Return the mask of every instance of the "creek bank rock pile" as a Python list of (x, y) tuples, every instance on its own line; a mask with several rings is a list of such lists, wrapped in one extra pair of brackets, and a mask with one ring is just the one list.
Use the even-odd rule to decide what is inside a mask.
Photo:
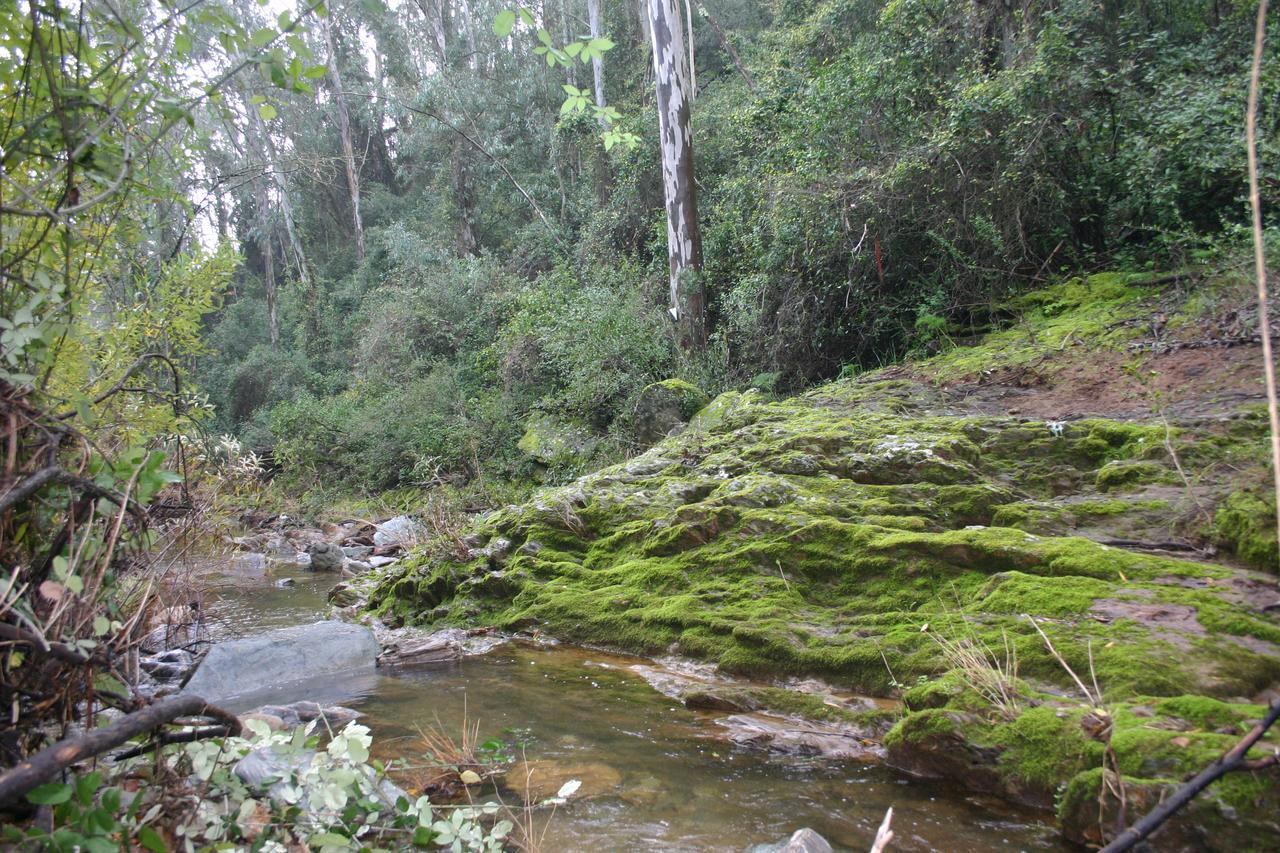
[(305, 566), (316, 572), (341, 574), (342, 578), (351, 578), (378, 568), (394, 565), (407, 549), (425, 537), (426, 531), (419, 522), (409, 516), (399, 515), (377, 524), (355, 520), (317, 526), (305, 525), (285, 515), (264, 516), (246, 512), (240, 520), (254, 529), (252, 533), (228, 539), (229, 544), (245, 553), (241, 560), (258, 560), (264, 567), (273, 562)]
[[(466, 559), (431, 548), (373, 576), (368, 607), (387, 623), (534, 629), (565, 640), (646, 654), (672, 653), (711, 662), (722, 671), (762, 679), (812, 675), (853, 691), (903, 697), (905, 705), (881, 743), (890, 761), (917, 774), (948, 778), (1025, 803), (1056, 809), (1068, 838), (1096, 842), (1119, 805), (1104, 773), (1120, 772), (1131, 815), (1221, 754), (1280, 693), (1280, 590), (1274, 573), (1251, 571), (1243, 562), (1275, 548), (1253, 510), (1266, 456), (1266, 415), (1255, 407), (1179, 402), (1180, 418), (1036, 420), (999, 412), (990, 388), (975, 406), (940, 380), (937, 371), (976, 365), (966, 389), (1014, 359), (1020, 369), (1055, 357), (1102, 361), (1129, 340), (1147, 295), (1112, 277), (1041, 293), (1023, 317), (1034, 341), (1019, 350), (1004, 336), (998, 349), (958, 348), (930, 362), (863, 376), (778, 402), (756, 392), (721, 394), (677, 433), (636, 458), (489, 514), (468, 530)], [(1217, 783), (1166, 832), (1207, 849), (1250, 849), (1280, 831), (1280, 777), (1241, 773)], [(1276, 733), (1255, 754), (1277, 748)], [(1076, 348), (1093, 334), (1095, 352)]]

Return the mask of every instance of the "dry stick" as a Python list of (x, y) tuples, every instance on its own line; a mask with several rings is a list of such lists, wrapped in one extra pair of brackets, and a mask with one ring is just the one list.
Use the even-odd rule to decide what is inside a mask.
[(1128, 850), (1151, 834), (1173, 814), (1220, 777), (1230, 772), (1240, 770), (1260, 770), (1280, 764), (1280, 752), (1252, 761), (1245, 758), (1249, 750), (1280, 717), (1280, 701), (1276, 701), (1271, 706), (1267, 715), (1235, 746), (1179, 789), (1160, 805), (1102, 849), (1101, 853), (1117, 853)]
[(1259, 187), (1256, 130), (1262, 56), (1263, 52), (1268, 1), (1262, 0), (1258, 8), (1246, 119), (1247, 151), (1255, 267), (1259, 313), (1259, 331), (1263, 349), (1264, 367), (1271, 435), (1273, 482), (1277, 498), (1276, 513), (1277, 527), (1280, 531), (1280, 412), (1270, 334), (1265, 252)]
[(106, 726), (55, 743), (0, 774), (0, 808), (6, 807), (76, 763), (101, 754), (135, 737), (182, 716), (197, 715), (211, 716), (230, 724), (239, 721), (232, 714), (208, 703), (200, 696), (180, 695), (167, 698), (125, 716)]
[(887, 847), (894, 837), (894, 833), (890, 828), (893, 815), (893, 808), (889, 807), (879, 828), (873, 842), (870, 853), (882, 853)]

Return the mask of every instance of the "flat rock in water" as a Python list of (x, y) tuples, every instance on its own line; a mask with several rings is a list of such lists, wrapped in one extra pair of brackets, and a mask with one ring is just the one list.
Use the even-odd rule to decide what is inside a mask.
[(716, 721), (726, 732), (728, 740), (739, 746), (761, 748), (785, 754), (837, 758), (871, 763), (883, 760), (885, 751), (877, 742), (854, 729), (835, 724), (778, 717), (761, 713), (746, 713), (732, 715)]
[(308, 625), (286, 628), (251, 637), (218, 643), (212, 647), (184, 689), (211, 701), (217, 701), (323, 675), (361, 670), (372, 670), (378, 651), (378, 644), (371, 630), (363, 626), (335, 621), (325, 621)]

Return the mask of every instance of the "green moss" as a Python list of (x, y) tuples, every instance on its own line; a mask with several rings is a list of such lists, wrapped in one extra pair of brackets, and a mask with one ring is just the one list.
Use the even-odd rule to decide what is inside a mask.
[(1170, 471), (1161, 464), (1147, 461), (1112, 461), (1104, 465), (1096, 474), (1095, 485), (1101, 491), (1116, 490), (1146, 484), (1171, 481)]
[(1089, 764), (1099, 762), (1103, 746), (1086, 737), (1080, 725), (1081, 710), (1067, 711), (1045, 705), (1024, 711), (1012, 721), (995, 726), (985, 740), (1001, 749), (998, 761), (1000, 772), (1012, 783), (1051, 792), (1064, 780), (1070, 778)]
[(1216, 543), (1230, 550), (1252, 565), (1275, 572), (1280, 562), (1280, 552), (1277, 547), (1274, 495), (1263, 492), (1238, 491), (1230, 494), (1214, 515), (1212, 534)]
[(1180, 696), (1161, 701), (1156, 706), (1156, 710), (1164, 715), (1185, 720), (1202, 729), (1211, 730), (1227, 727), (1235, 727), (1246, 721), (1262, 719), (1266, 711), (1265, 706), (1233, 704), (1203, 696)]

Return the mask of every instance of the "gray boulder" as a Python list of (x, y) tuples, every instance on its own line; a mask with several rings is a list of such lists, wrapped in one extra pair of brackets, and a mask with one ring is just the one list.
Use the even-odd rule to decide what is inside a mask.
[(310, 569), (319, 572), (340, 572), (343, 566), (345, 555), (340, 547), (330, 542), (318, 542), (309, 546), (307, 551)]
[(594, 450), (598, 442), (589, 431), (581, 427), (561, 421), (547, 414), (534, 414), (526, 424), (526, 431), (516, 447), (537, 462), (547, 466), (569, 464), (589, 456)]
[(251, 637), (218, 643), (211, 648), (184, 689), (216, 703), (237, 696), (242, 696), (323, 675), (364, 670), (372, 671), (378, 652), (378, 644), (371, 630), (363, 626), (335, 621), (325, 621), (308, 625), (286, 628)]

